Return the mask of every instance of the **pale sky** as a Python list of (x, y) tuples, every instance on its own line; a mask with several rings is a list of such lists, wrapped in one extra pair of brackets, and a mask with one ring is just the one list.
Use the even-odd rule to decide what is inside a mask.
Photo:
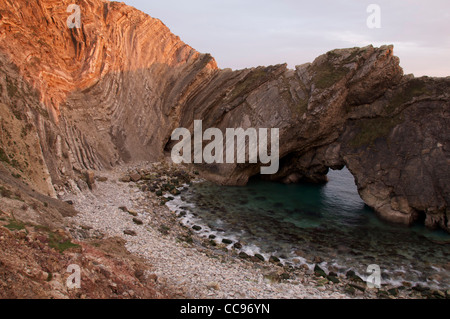
[[(401, 64), (406, 74), (412, 73), (416, 76), (450, 76), (450, 0), (444, 0), (271, 0), (121, 0), (128, 4), (162, 21), (185, 42), (202, 53), (211, 53), (218, 62), (219, 67), (237, 69), (288, 62), (290, 67), (312, 61), (319, 55), (333, 49), (369, 45), (380, 46), (384, 44), (395, 44), (394, 53), (401, 58)], [(371, 4), (378, 4), (381, 9), (381, 29), (370, 29), (367, 25), (368, 14), (367, 7)]]

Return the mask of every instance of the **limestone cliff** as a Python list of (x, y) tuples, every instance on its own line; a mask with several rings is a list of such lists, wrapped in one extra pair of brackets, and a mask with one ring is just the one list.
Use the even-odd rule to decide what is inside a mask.
[[(69, 29), (66, 24), (68, 6), (72, 1), (62, 0), (12, 1), (0, 0), (0, 110), (2, 118), (2, 158), (13, 173), (19, 174), (39, 190), (54, 196), (53, 186), (58, 187), (75, 174), (87, 169), (103, 169), (129, 161), (140, 160), (157, 160), (167, 155), (173, 145), (170, 140), (171, 131), (179, 127), (193, 128), (193, 120), (202, 119), (205, 127), (230, 128), (264, 128), (275, 127), (280, 129), (281, 168), (278, 174), (269, 178), (277, 181), (294, 182), (304, 179), (316, 182), (325, 181), (328, 169), (347, 166), (354, 175), (363, 200), (387, 220), (408, 224), (425, 216), (426, 225), (450, 230), (450, 169), (449, 142), (450, 78), (416, 78), (404, 75), (392, 46), (357, 48), (331, 51), (319, 57), (312, 63), (301, 65), (292, 70), (280, 65), (235, 71), (219, 69), (211, 55), (199, 53), (181, 41), (162, 22), (121, 3), (98, 0), (77, 1), (81, 8), (82, 24), (80, 29)], [(219, 183), (242, 185), (259, 172), (259, 165), (203, 165), (199, 168), (204, 176)]]

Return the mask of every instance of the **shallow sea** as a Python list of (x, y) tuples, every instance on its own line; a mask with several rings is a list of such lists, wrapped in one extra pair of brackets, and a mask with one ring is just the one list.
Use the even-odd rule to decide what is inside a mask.
[(444, 268), (450, 266), (450, 235), (442, 231), (431, 231), (420, 225), (406, 227), (389, 224), (380, 220), (372, 210), (364, 204), (359, 195), (352, 174), (346, 169), (339, 171), (330, 171), (327, 185), (300, 184), (287, 185), (253, 179), (246, 187), (234, 187), (218, 186), (208, 182), (195, 183), (167, 205), (178, 213), (185, 212), (182, 222), (189, 227), (196, 225), (203, 227), (198, 233), (205, 238), (213, 235), (218, 243), (224, 238), (243, 244), (242, 251), (252, 255), (259, 253), (267, 259), (271, 256), (277, 256), (282, 262), (297, 266), (307, 264), (310, 268), (314, 267), (314, 260), (322, 259), (321, 268), (345, 274), (351, 268), (364, 279), (368, 276), (367, 267), (374, 264), (379, 265), (382, 272), (382, 282), (400, 285), (405, 281), (435, 288), (450, 289), (450, 271)]

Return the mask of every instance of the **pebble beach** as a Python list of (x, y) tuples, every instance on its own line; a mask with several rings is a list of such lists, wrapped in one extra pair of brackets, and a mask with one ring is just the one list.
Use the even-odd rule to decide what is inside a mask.
[(229, 249), (222, 243), (211, 245), (209, 241), (197, 236), (196, 232), (182, 224), (176, 212), (170, 210), (155, 192), (149, 191), (139, 183), (123, 179), (131, 172), (159, 173), (158, 178), (162, 181), (169, 180), (170, 176), (165, 176), (172, 169), (165, 164), (140, 163), (135, 165), (118, 167), (111, 171), (103, 171), (95, 174), (96, 181), (92, 191), (87, 187), (72, 187), (72, 191), (60, 192), (61, 198), (72, 203), (79, 214), (71, 219), (71, 232), (76, 239), (81, 241), (87, 238), (96, 237), (101, 238), (120, 237), (126, 240), (126, 247), (129, 252), (146, 260), (152, 267), (152, 274), (156, 275), (158, 282), (186, 298), (199, 299), (335, 299), (358, 298), (408, 298), (421, 297), (417, 291), (389, 287), (368, 290), (364, 282), (340, 275), (328, 274), (321, 274), (320, 268), (302, 267), (294, 267), (275, 262), (243, 258), (233, 249)]

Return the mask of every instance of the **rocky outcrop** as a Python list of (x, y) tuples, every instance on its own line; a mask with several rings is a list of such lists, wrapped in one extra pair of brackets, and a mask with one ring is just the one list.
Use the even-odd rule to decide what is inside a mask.
[[(449, 93), (450, 79), (418, 78), (404, 76), (392, 46), (356, 48), (330, 51), (312, 62), (289, 70), (284, 64), (236, 71), (219, 69), (211, 55), (199, 53), (181, 41), (162, 22), (121, 3), (97, 0), (81, 1), (82, 25), (80, 29), (69, 29), (65, 23), (69, 14), (66, 10), (71, 1), (41, 0), (31, 2), (0, 0), (1, 15), (0, 30), (0, 110), (5, 121), (1, 126), (10, 133), (2, 135), (2, 152), (5, 164), (41, 192), (54, 196), (53, 186), (57, 189), (75, 175), (89, 169), (103, 169), (133, 160), (158, 160), (170, 153), (173, 143), (170, 139), (172, 131), (177, 127), (193, 128), (194, 120), (203, 119), (203, 127), (230, 128), (280, 128), (280, 172), (268, 178), (276, 181), (295, 182), (305, 179), (314, 182), (324, 182), (329, 168), (338, 169), (346, 165), (354, 175), (362, 198), (385, 219), (406, 224), (425, 217), (426, 225), (450, 230), (449, 217), (450, 188), (449, 163)], [(202, 175), (219, 183), (243, 185), (261, 170), (259, 165), (198, 165)], [(12, 130), (21, 123), (28, 139), (15, 138), (23, 131)], [(12, 166), (13, 157), (18, 151), (21, 155)]]
[[(155, 282), (156, 275), (151, 273), (152, 268), (146, 261), (133, 255), (127, 251), (124, 240), (120, 238), (106, 238), (99, 232), (84, 226), (76, 226), (63, 217), (74, 217), (78, 212), (69, 204), (34, 191), (21, 180), (10, 175), (4, 168), (0, 168), (0, 299), (86, 299), (173, 298), (182, 297), (176, 293), (172, 293), (167, 287)], [(80, 270), (81, 289), (70, 289), (67, 284), (71, 273), (69, 269), (70, 264), (78, 266)], [(80, 232), (83, 236), (81, 242), (76, 240), (72, 234), (80, 236)]]

